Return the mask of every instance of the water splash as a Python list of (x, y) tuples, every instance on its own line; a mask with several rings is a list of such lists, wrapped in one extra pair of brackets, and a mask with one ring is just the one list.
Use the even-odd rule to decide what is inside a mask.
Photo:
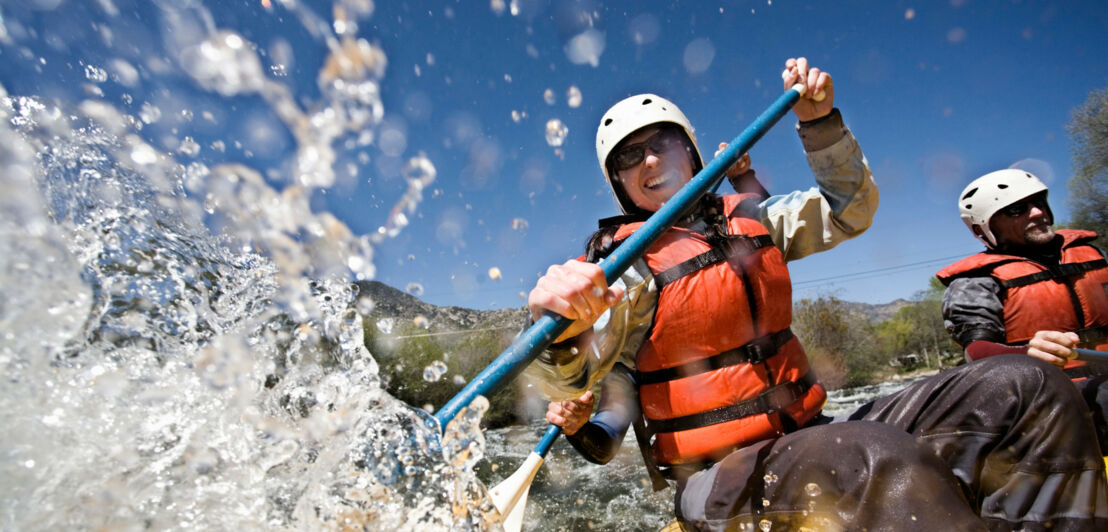
[[(293, 0), (279, 0), (327, 51), (318, 75), (319, 100), (294, 97), (290, 88), (268, 74), (257, 46), (234, 29), (220, 28), (200, 5), (154, 4), (168, 50), (137, 69), (119, 58), (78, 71), (93, 98), (70, 103), (0, 93), (0, 285), (0, 370), (0, 419), (10, 430), (0, 437), (4, 529), (224, 529), (487, 529), (496, 515), (472, 469), (485, 453), (479, 422), (487, 405), (477, 404), (463, 412), (441, 438), (435, 420), (383, 392), (375, 358), (364, 348), (362, 316), (374, 308), (349, 280), (374, 278), (373, 247), (382, 235), (356, 235), (329, 213), (312, 212), (310, 197), (333, 184), (341, 139), (366, 137), (384, 118), (378, 89), (387, 65), (383, 50), (351, 35), (374, 8), (370, 0), (338, 0), (328, 22)], [(137, 92), (115, 101), (143, 102), (136, 116), (99, 98), (112, 89), (109, 79), (134, 88), (177, 67), (173, 74), (222, 99), (256, 98), (296, 142), (295, 154), (281, 172), (267, 173), (241, 162), (203, 160), (202, 144), (224, 154), (225, 141), (174, 133), (168, 143), (148, 130), (217, 117)], [(412, 213), (435, 176), (434, 165), (424, 157), (414, 159), (404, 174), (409, 187), (393, 212)], [(127, 24), (111, 2), (101, 2), (102, 27)], [(33, 32), (19, 32), (20, 45), (41, 48)]]

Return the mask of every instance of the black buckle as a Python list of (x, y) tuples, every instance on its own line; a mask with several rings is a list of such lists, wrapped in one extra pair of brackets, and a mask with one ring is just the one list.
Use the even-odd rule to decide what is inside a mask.
[(758, 396), (762, 409), (768, 414), (772, 414), (784, 407), (791, 405), (799, 398), (794, 387), (793, 383), (784, 383), (773, 387)]
[(775, 346), (771, 334), (757, 338), (746, 344), (743, 348), (746, 353), (749, 363), (754, 364), (761, 363), (776, 354), (777, 350)]
[(774, 414), (777, 410), (776, 408), (770, 400), (770, 397), (773, 392), (773, 388), (764, 393), (757, 396), (760, 411), (768, 415)]

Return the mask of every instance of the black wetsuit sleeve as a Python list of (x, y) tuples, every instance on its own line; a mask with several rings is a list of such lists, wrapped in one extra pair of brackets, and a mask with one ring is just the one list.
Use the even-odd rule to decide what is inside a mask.
[(957, 278), (951, 281), (944, 294), (942, 305), (944, 324), (948, 332), (955, 341), (964, 347), (977, 340), (982, 340), (998, 343), (1004, 343), (1006, 338), (1003, 316), (1004, 306), (1000, 295), (1002, 287), (994, 278), (988, 276)]
[(632, 379), (618, 364), (602, 381), (597, 411), (593, 418), (573, 435), (566, 435), (567, 440), (584, 458), (593, 463), (604, 464), (611, 460), (618, 452), (625, 435), (632, 422), (639, 414), (638, 400)]

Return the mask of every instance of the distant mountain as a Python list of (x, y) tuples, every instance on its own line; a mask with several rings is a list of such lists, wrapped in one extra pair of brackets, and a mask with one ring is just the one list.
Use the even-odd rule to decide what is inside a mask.
[(467, 330), (477, 328), (497, 328), (522, 330), (526, 319), (526, 311), (522, 308), (485, 311), (453, 306), (437, 306), (422, 301), (410, 294), (376, 281), (357, 282), (361, 294), (369, 295), (374, 302), (374, 314), (408, 320), (415, 320), (421, 316), (428, 321), (427, 326), (428, 330)]
[(872, 304), (853, 302), (844, 302), (844, 304), (849, 311), (859, 313), (867, 317), (871, 323), (876, 324), (891, 319), (896, 313), (900, 309), (912, 303), (903, 299), (897, 299), (889, 303), (881, 304)]

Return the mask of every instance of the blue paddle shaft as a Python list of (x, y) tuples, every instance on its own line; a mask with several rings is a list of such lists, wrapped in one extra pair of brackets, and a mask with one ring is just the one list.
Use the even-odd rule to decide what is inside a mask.
[[(609, 284), (613, 283), (659, 238), (691, 209), (699, 198), (720, 183), (728, 169), (732, 166), (775, 124), (789, 111), (802, 95), (803, 86), (799, 85), (786, 91), (720, 153), (686, 184), (610, 255), (600, 263)], [(460, 411), (479, 395), (489, 395), (514, 378), (536, 357), (570, 326), (572, 320), (549, 313), (537, 321), (480, 373), (433, 415), (444, 428)]]
[(544, 458), (551, 447), (561, 433), (561, 427), (551, 424), (546, 431), (534, 449), (533, 452)]
[(1088, 361), (1093, 361), (1108, 362), (1108, 352), (1079, 348), (1074, 348), (1074, 351), (1078, 354), (1077, 359)]

